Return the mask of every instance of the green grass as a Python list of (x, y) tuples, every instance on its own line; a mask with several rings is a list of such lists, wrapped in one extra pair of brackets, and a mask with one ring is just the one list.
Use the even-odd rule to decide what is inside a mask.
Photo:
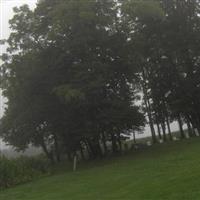
[(157, 200), (169, 199), (172, 200), (191, 200), (200, 199), (200, 138), (193, 138), (193, 139), (175, 142), (159, 145), (155, 145), (144, 150), (108, 160), (92, 162), (88, 163), (86, 167), (82, 166), (76, 173), (68, 172), (41, 179), (30, 183), (6, 190), (0, 192), (0, 200)]

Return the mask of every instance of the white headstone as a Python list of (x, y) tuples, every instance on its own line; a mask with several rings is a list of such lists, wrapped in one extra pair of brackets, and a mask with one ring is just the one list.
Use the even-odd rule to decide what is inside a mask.
[(163, 139), (159, 139), (159, 143), (163, 143)]
[(173, 136), (173, 141), (177, 141), (177, 137), (175, 136)]
[(194, 131), (196, 136), (200, 136), (199, 135), (197, 128), (195, 128)]

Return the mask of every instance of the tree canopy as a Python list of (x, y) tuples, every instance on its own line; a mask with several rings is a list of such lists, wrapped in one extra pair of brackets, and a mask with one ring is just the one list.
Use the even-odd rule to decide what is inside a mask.
[[(9, 143), (20, 149), (24, 149), (29, 145), (41, 146), (49, 158), (60, 160), (60, 155), (65, 152), (70, 158), (73, 153), (87, 148), (91, 157), (101, 156), (107, 153), (107, 141), (111, 141), (113, 152), (121, 151), (121, 133), (131, 130), (139, 130), (145, 126), (145, 117), (151, 128), (153, 142), (157, 142), (157, 135), (165, 140), (173, 139), (170, 127), (171, 121), (178, 120), (181, 132), (181, 137), (185, 137), (182, 126), (186, 123), (191, 136), (196, 132), (200, 132), (200, 59), (199, 55), (200, 25), (199, 0), (185, 0), (181, 1), (167, 0), (143, 0), (139, 1), (131, 0), (120, 1), (110, 0), (56, 0), (43, 0), (38, 2), (36, 9), (33, 11), (26, 5), (14, 9), (15, 15), (10, 21), (10, 26), (12, 31), (8, 40), (7, 54), (1, 55), (4, 63), (1, 67), (1, 86), (4, 96), (8, 99), (6, 111), (1, 121), (1, 136)], [(143, 109), (135, 104), (141, 91), (143, 95)]]

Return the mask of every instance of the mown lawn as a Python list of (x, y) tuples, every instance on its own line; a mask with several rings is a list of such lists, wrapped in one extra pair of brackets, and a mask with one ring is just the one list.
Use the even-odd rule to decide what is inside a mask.
[(94, 163), (89, 163), (87, 167), (83, 167), (76, 172), (68, 172), (41, 179), (27, 184), (18, 186), (14, 188), (6, 190), (0, 192), (0, 200), (157, 200), (169, 199), (172, 200), (191, 200), (200, 199), (200, 138), (194, 138), (192, 139), (154, 146), (138, 152), (104, 161), (103, 162), (97, 161)]

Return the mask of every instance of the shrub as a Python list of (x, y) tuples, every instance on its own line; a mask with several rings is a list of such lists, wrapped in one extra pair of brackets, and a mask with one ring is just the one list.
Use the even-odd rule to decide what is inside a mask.
[(49, 161), (43, 157), (42, 156), (34, 157), (21, 157), (14, 159), (8, 159), (5, 157), (1, 156), (0, 159), (0, 189), (5, 188), (22, 183), (32, 180), (37, 177), (39, 177), (43, 175), (48, 174), (51, 172), (51, 166)]

